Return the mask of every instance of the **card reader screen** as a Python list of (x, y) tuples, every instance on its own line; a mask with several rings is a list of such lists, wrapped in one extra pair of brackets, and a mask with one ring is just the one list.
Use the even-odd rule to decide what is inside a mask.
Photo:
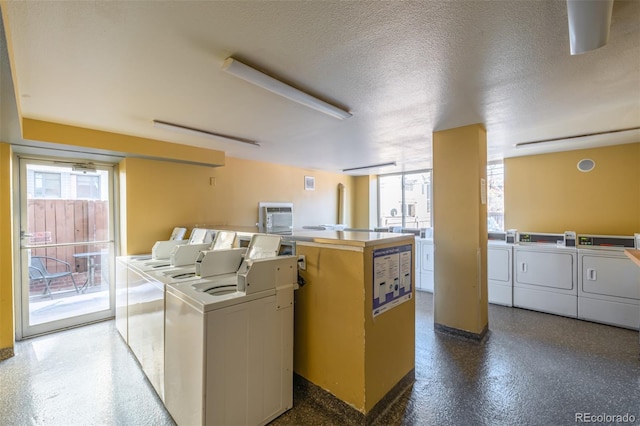
[(593, 245), (593, 239), (590, 237), (579, 236), (579, 244), (585, 246), (583, 245), (587, 245), (589, 246)]

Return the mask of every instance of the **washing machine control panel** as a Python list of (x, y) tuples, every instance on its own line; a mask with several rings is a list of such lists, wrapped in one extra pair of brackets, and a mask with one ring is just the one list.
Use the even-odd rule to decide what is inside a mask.
[(593, 246), (593, 237), (581, 236), (579, 238), (579, 245), (582, 246)]
[(527, 233), (519, 233), (518, 241), (521, 243), (532, 243), (553, 244), (564, 243), (564, 234), (549, 234)]
[(588, 235), (580, 235), (578, 238), (579, 247), (584, 248), (594, 247), (597, 248), (610, 248), (615, 249), (634, 248), (635, 244), (634, 237), (618, 236), (610, 236)]

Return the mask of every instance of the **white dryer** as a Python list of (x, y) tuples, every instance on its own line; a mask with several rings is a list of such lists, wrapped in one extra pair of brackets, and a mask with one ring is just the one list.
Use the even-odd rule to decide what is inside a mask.
[(624, 253), (625, 248), (635, 248), (635, 240), (633, 236), (578, 235), (578, 318), (638, 330), (640, 326), (640, 270)]
[(420, 238), (416, 239), (417, 253), (416, 255), (419, 256), (419, 269), (417, 277), (418, 281), (416, 288), (418, 290), (425, 291), (433, 293), (434, 289), (434, 246), (432, 237), (425, 238)]
[(575, 246), (575, 232), (565, 232), (565, 234), (525, 233), (518, 233), (518, 243), (513, 249), (514, 282), (513, 287), (513, 306), (570, 317), (577, 317), (577, 250)]
[(488, 299), (489, 303), (513, 307), (513, 277), (512, 270), (513, 244), (507, 243), (506, 240), (507, 234), (503, 232), (490, 232), (488, 236), (487, 259)]

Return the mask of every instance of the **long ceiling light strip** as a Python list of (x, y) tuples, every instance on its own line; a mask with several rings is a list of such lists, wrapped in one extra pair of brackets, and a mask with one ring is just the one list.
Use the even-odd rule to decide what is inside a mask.
[(365, 166), (356, 167), (343, 169), (342, 171), (345, 172), (359, 170), (373, 168), (391, 166), (396, 166), (396, 162), (386, 162), (388, 163), (383, 163)]
[(547, 143), (551, 143), (570, 140), (573, 139), (612, 134), (636, 130), (640, 130), (640, 127), (635, 127), (633, 128), (620, 129), (616, 130), (599, 132), (571, 136), (556, 138), (534, 141), (527, 142), (523, 142), (515, 144), (515, 148), (525, 148), (533, 145)]
[(353, 116), (350, 112), (342, 109), (330, 104), (259, 71), (229, 56), (223, 63), (222, 70), (241, 79), (293, 101), (338, 119), (345, 119)]
[(601, 47), (607, 44), (609, 38), (609, 34), (614, 0), (600, 0), (596, 1), (574, 0), (567, 0), (567, 9), (571, 55), (581, 54)]
[(164, 129), (181, 132), (181, 133), (217, 138), (221, 138), (237, 142), (239, 142), (255, 146), (261, 146), (258, 142), (248, 139), (223, 134), (181, 125), (159, 120), (153, 120), (154, 127)]

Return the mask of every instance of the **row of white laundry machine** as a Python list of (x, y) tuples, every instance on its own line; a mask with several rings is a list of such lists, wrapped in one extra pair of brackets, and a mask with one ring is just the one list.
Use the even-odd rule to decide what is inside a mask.
[(633, 329), (640, 329), (640, 269), (624, 254), (624, 250), (630, 248), (640, 248), (640, 233), (633, 236), (613, 236), (578, 234), (568, 231), (563, 234), (524, 232), (512, 230), (503, 233), (490, 233), (488, 247), (488, 295), (490, 303), (523, 308)]
[(237, 232), (216, 230), (194, 229), (188, 241), (177, 238), (155, 243), (151, 255), (120, 257), (116, 277), (116, 298), (122, 298), (116, 310), (116, 325), (162, 401), (178, 425), (214, 425), (225, 424), (264, 425), (293, 406), (293, 293), (297, 286), (297, 256), (281, 255), (283, 247), (280, 235), (252, 234), (247, 247), (238, 247)]

